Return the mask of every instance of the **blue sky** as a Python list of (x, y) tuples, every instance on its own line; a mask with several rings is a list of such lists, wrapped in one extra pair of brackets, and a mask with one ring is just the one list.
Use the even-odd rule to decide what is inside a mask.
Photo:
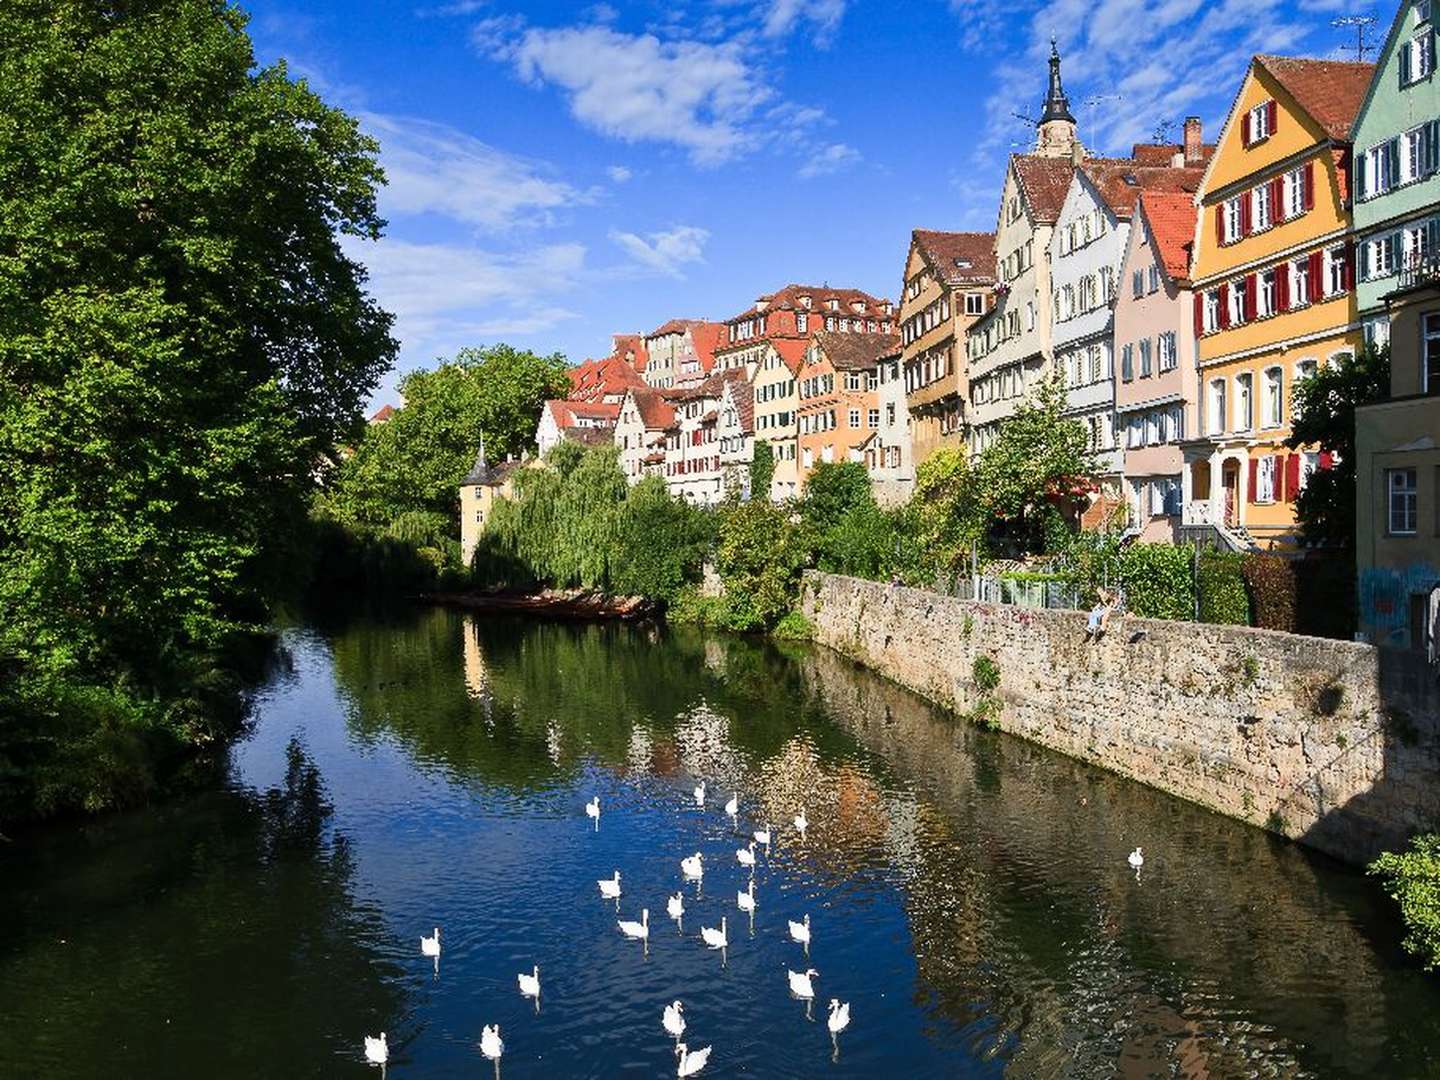
[(482, 0), (247, 0), (261, 62), (284, 58), (329, 100), (353, 112), (380, 142), (390, 184), (380, 199), (388, 237), (353, 249), (371, 271), (373, 291), (396, 318), (403, 356), (375, 399), (393, 401), (395, 377), (467, 346), (502, 341), (580, 359), (607, 354), (611, 332), (650, 330), (672, 316), (726, 318), (787, 281), (830, 282), (897, 298), (910, 229), (992, 229), (1006, 154), (1030, 147), (1034, 132), (1012, 113), (1038, 113), (1051, 34), (1063, 53), (1066, 86), (1087, 147), (1108, 154), (1149, 138), (1159, 123), (1198, 113), (1214, 136), (1252, 52), (1333, 56), (1354, 37), (1330, 26), (1337, 13), (1375, 13), (1379, 40), (1394, 6), (1331, 0), (874, 0), (676, 0), (670, 3), (524, 3)]

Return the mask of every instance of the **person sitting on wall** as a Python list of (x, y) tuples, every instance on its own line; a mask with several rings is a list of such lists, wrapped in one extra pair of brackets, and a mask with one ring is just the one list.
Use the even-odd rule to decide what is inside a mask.
[(1102, 586), (1097, 591), (1097, 602), (1087, 615), (1086, 641), (1098, 641), (1105, 631), (1110, 617), (1120, 601), (1118, 593)]

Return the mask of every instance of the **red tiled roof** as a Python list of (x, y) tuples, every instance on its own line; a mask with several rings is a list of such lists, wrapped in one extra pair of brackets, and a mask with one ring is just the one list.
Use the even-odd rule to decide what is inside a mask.
[(597, 400), (607, 395), (623, 394), (630, 386), (645, 385), (637, 371), (621, 357), (614, 356), (601, 360), (587, 360), (568, 372), (571, 383), (570, 400)]
[(629, 392), (637, 407), (642, 423), (647, 430), (662, 430), (674, 421), (674, 409), (667, 394), (649, 387), (633, 387)]
[[(756, 302), (764, 304), (764, 312), (780, 310), (812, 311), (824, 314), (827, 300), (836, 299), (840, 302), (839, 314), (856, 315), (851, 305), (858, 300), (865, 306), (859, 314), (866, 317), (887, 318), (882, 309), (885, 299), (875, 297), (858, 289), (796, 284), (791, 284), (771, 294), (762, 295)], [(753, 306), (725, 321), (730, 323), (751, 318), (760, 312)], [(811, 297), (811, 305), (807, 307), (799, 301), (802, 296)]]
[(727, 329), (725, 323), (711, 322), (701, 322), (691, 327), (692, 341), (697, 358), (700, 363), (702, 372), (708, 374), (713, 366), (715, 352), (727, 339)]
[(624, 355), (627, 350), (634, 354), (634, 360), (629, 364), (637, 373), (645, 371), (648, 361), (648, 352), (644, 342), (644, 336), (637, 333), (632, 334), (612, 334), (612, 356), (624, 363)]
[(912, 233), (912, 242), (917, 245), (931, 266), (944, 282), (951, 285), (968, 284), (992, 284), (995, 280), (994, 233), (949, 232), (915, 229)]
[(1145, 166), (1132, 159), (1089, 159), (1081, 164), (1080, 168), (1096, 188), (1111, 210), (1122, 220), (1130, 220), (1141, 192), (1149, 190), (1193, 193), (1198, 190), (1204, 171), (1204, 167)]
[(1011, 161), (1027, 204), (1036, 220), (1042, 223), (1054, 223), (1063, 205), (1074, 168), (1071, 157), (1051, 157), (1032, 154), (1012, 154)]
[(620, 407), (619, 403), (608, 403), (597, 401), (591, 401), (550, 399), (545, 402), (545, 408), (550, 411), (557, 425), (562, 431), (575, 426), (579, 419), (606, 420), (613, 422), (619, 415)]
[(386, 404), (374, 413), (370, 418), (369, 422), (373, 424), (383, 423), (389, 420), (393, 416), (396, 411), (393, 406)]
[(675, 318), (668, 321), (656, 329), (645, 335), (646, 340), (670, 334), (679, 334), (703, 322), (703, 320), (693, 319)]
[(613, 432), (614, 424), (606, 426), (597, 426), (575, 427), (563, 429), (562, 434), (567, 440), (573, 441), (585, 446), (594, 446), (605, 445), (613, 442)]
[(874, 370), (880, 357), (889, 355), (899, 346), (900, 337), (894, 334), (846, 333), (820, 332), (815, 335), (815, 342), (836, 370)]
[[(1149, 166), (1171, 166), (1177, 154), (1183, 156), (1185, 148), (1183, 144), (1150, 144), (1138, 143), (1133, 145), (1131, 158), (1139, 164)], [(1203, 165), (1213, 154), (1216, 148), (1215, 144), (1201, 144), (1201, 154), (1199, 164)]]
[(1189, 281), (1197, 211), (1192, 195), (1181, 192), (1146, 191), (1140, 196), (1139, 209), (1144, 216), (1157, 254), (1167, 274), (1172, 280)]
[(1350, 130), (1374, 75), (1376, 65), (1369, 63), (1257, 55), (1253, 61), (1276, 80), (1305, 112), (1320, 125), (1331, 138), (1348, 142)]
[(735, 406), (742, 432), (754, 432), (754, 399), (753, 386), (749, 380), (745, 379), (743, 369), (735, 369), (733, 373), (741, 377), (727, 380), (727, 390)]
[(787, 367), (793, 373), (798, 373), (803, 365), (806, 352), (809, 346), (809, 338), (789, 338), (785, 339), (772, 339), (771, 344)]

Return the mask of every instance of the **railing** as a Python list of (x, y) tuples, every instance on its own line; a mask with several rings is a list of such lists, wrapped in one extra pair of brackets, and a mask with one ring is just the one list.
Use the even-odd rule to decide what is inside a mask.
[(1212, 504), (1207, 500), (1192, 500), (1184, 505), (1182, 513), (1182, 524), (1186, 526), (1215, 526), (1220, 524)]
[(1430, 283), (1440, 282), (1440, 250), (1421, 252), (1412, 252), (1405, 256), (1400, 278), (1400, 288), (1406, 289)]

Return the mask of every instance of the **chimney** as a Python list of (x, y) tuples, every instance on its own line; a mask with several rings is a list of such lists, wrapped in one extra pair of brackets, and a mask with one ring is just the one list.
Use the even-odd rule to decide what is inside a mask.
[(1185, 163), (1191, 166), (1201, 164), (1203, 157), (1202, 122), (1198, 116), (1188, 116), (1184, 122), (1184, 143)]

